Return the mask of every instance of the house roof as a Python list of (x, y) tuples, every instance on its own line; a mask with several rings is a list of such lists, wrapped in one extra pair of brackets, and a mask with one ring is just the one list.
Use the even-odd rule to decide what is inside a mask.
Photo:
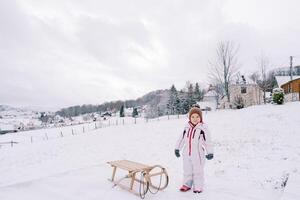
[[(275, 76), (277, 83), (279, 87), (289, 82), (290, 80), (291, 82), (290, 76)], [(300, 78), (300, 76), (293, 76), (293, 79), (291, 80), (295, 80)]]
[(228, 86), (247, 86), (245, 87), (252, 86), (258, 86), (258, 84), (254, 83), (247, 83), (245, 84), (231, 84)]
[(213, 97), (218, 96), (217, 92), (215, 90), (211, 90), (207, 92), (204, 96), (206, 97), (213, 96)]

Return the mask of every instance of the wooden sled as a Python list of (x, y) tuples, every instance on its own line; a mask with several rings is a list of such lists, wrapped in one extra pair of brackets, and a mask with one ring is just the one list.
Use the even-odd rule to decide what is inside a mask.
[[(106, 162), (112, 166), (113, 167), (113, 171), (112, 176), (109, 180), (114, 183), (114, 186), (118, 185), (120, 187), (134, 194), (139, 196), (143, 199), (148, 191), (149, 191), (154, 194), (166, 188), (168, 185), (169, 180), (167, 172), (162, 166), (158, 165), (150, 166), (143, 164), (127, 160), (118, 160), (116, 161)], [(117, 168), (127, 171), (128, 173), (126, 176), (116, 181), (115, 178)], [(158, 186), (153, 184), (151, 180), (150, 179), (155, 176), (160, 176), (160, 182)], [(130, 185), (128, 186), (121, 184), (121, 182), (125, 179), (129, 179), (130, 181)], [(138, 192), (135, 191), (133, 187), (135, 182), (139, 183), (139, 188)], [(166, 183), (162, 184), (162, 177), (164, 177)], [(153, 190), (154, 188), (155, 192)]]

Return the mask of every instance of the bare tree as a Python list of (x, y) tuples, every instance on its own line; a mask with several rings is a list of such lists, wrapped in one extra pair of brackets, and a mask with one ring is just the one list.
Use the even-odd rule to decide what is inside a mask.
[(267, 81), (267, 68), (269, 64), (269, 60), (263, 55), (261, 55), (261, 56), (258, 62), (259, 62), (260, 72), (261, 80), (260, 78), (259, 85), (262, 90), (263, 90), (263, 94), (264, 104), (266, 103), (266, 91), (269, 87), (269, 83)]
[(253, 72), (255, 73), (252, 73), (249, 77), (253, 82), (258, 83), (259, 77), (259, 73), (257, 72)]
[(253, 73), (250, 77), (255, 83), (257, 83), (260, 88), (263, 92), (263, 98), (265, 104), (266, 102), (266, 93), (271, 87), (272, 89), (272, 79), (268, 78), (267, 74), (267, 70), (270, 64), (268, 58), (262, 54), (257, 60), (259, 71)]
[(209, 62), (210, 66), (209, 77), (213, 83), (215, 85), (219, 85), (221, 86), (223, 91), (222, 90), (223, 95), (227, 96), (228, 103), (230, 100), (229, 85), (232, 81), (232, 79), (238, 69), (237, 66), (237, 57), (238, 47), (231, 41), (221, 41), (218, 45), (216, 51), (216, 57), (214, 61), (213, 62)]

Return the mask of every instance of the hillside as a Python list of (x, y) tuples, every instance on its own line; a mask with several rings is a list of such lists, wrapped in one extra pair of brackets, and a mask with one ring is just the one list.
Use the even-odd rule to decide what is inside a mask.
[[(294, 189), (300, 185), (300, 137), (299, 133), (300, 127), (300, 102), (286, 103), (282, 106), (270, 105), (255, 106), (240, 110), (226, 110), (204, 113), (205, 121), (211, 129), (215, 146), (215, 158), (211, 161), (207, 161), (205, 171), (206, 183), (203, 194), (183, 193), (178, 191), (182, 176), (182, 160), (177, 158), (173, 155), (174, 145), (186, 121), (184, 116), (170, 120), (165, 118), (147, 123), (143, 122), (109, 127), (90, 131), (73, 137), (55, 138), (45, 141), (17, 145), (12, 148), (0, 148), (0, 200), (17, 200), (21, 199), (40, 200), (60, 200), (64, 199), (77, 200), (139, 199), (133, 195), (117, 187), (113, 188), (111, 183), (107, 180), (111, 175), (111, 167), (106, 164), (107, 161), (123, 159), (128, 159), (152, 165), (159, 164), (167, 168), (170, 178), (170, 184), (166, 190), (155, 195), (147, 194), (146, 199), (174, 199), (179, 200), (196, 199), (214, 200), (218, 199), (229, 200), (280, 200), (300, 199), (299, 193)], [(36, 132), (36, 134), (44, 135), (43, 129)], [(286, 187), (282, 183), (289, 176)]]

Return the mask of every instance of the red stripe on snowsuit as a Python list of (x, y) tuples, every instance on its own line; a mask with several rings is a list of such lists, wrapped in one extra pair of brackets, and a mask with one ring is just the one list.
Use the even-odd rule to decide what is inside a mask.
[(189, 132), (188, 136), (189, 134), (189, 156), (191, 156), (191, 149), (192, 145), (191, 142), (192, 138), (192, 134), (194, 131), (194, 135), (196, 130), (194, 130), (195, 126), (191, 127), (193, 128), (190, 128)]

